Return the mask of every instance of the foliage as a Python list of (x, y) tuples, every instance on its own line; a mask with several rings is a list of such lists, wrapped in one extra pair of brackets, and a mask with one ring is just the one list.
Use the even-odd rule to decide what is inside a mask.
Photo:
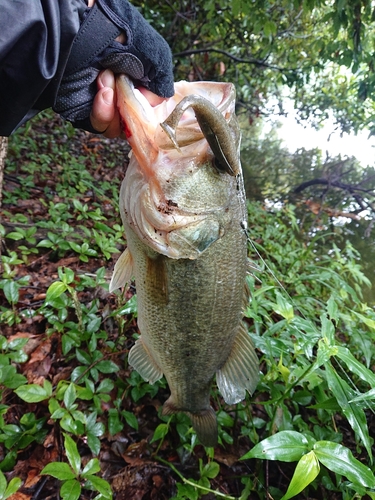
[(0, 470), (0, 500), (5, 500), (10, 497), (17, 492), (21, 485), (21, 481), (20, 478), (16, 477), (12, 478), (8, 484), (3, 473)]
[[(38, 128), (42, 118), (26, 132), (23, 142), (15, 135), (7, 168), (7, 198), (2, 215), (6, 246), (3, 256), (0, 284), (1, 329), (0, 344), (0, 376), (1, 392), (0, 423), (1, 471), (10, 479), (13, 469), (27, 481), (30, 463), (38, 462), (37, 479), (43, 473), (48, 480), (40, 495), (49, 496), (57, 478), (61, 498), (109, 498), (119, 491), (132, 497), (131, 482), (116, 483), (121, 470), (136, 483), (137, 488), (156, 498), (200, 498), (208, 493), (217, 498), (246, 500), (256, 494), (260, 498), (291, 498), (296, 495), (325, 497), (340, 498), (374, 496), (373, 434), (374, 382), (374, 336), (375, 316), (373, 305), (364, 303), (362, 292), (370, 284), (360, 268), (358, 253), (349, 242), (343, 243), (335, 233), (306, 230), (295, 206), (249, 202), (249, 254), (257, 268), (247, 279), (251, 295), (244, 316), (261, 361), (261, 381), (254, 396), (237, 405), (226, 406), (213, 383), (212, 402), (218, 416), (220, 445), (214, 449), (204, 449), (199, 443), (187, 415), (162, 416), (160, 409), (168, 394), (164, 379), (151, 386), (127, 366), (127, 354), (138, 333), (136, 322), (137, 303), (134, 286), (118, 295), (108, 293), (107, 285), (113, 263), (95, 241), (94, 230), (101, 233), (101, 240), (109, 239), (120, 253), (123, 246), (113, 185), (118, 190), (120, 175), (115, 164), (104, 163), (101, 177), (113, 176), (113, 181), (94, 182), (101, 147), (90, 153), (88, 137), (79, 132), (80, 141), (56, 139), (52, 145)], [(66, 149), (83, 147), (87, 149), (86, 174)], [(84, 258), (69, 242), (71, 238), (82, 247), (85, 242), (97, 252)], [(19, 223), (38, 230), (21, 232), (22, 239), (7, 238), (7, 233), (15, 233)], [(50, 167), (57, 168), (62, 157), (65, 162), (63, 175), (51, 174)], [(37, 133), (39, 142), (39, 165), (31, 138)], [(55, 148), (56, 160), (42, 156), (49, 148)], [(55, 243), (53, 247), (39, 245), (44, 239)], [(283, 475), (281, 479), (277, 463), (283, 460)], [(0, 478), (0, 490), (9, 493)], [(26, 496), (29, 490), (22, 485), (21, 490)], [(41, 185), (54, 187), (39, 191)], [(11, 176), (17, 173), (18, 184)]]
[[(375, 220), (374, 204), (375, 198), (375, 177), (374, 168), (370, 166), (364, 167), (353, 157), (348, 158), (324, 156), (319, 149), (307, 150), (302, 148), (292, 153), (287, 150), (277, 135), (277, 126), (270, 129), (260, 122), (250, 127), (242, 120), (243, 140), (241, 159), (244, 172), (246, 190), (248, 198), (277, 206), (290, 203), (294, 205), (300, 232), (312, 235), (320, 233), (321, 243), (326, 242), (329, 246), (333, 240), (342, 251), (347, 240), (360, 252), (362, 269), (374, 285), (373, 263), (375, 259), (375, 253), (372, 239)], [(374, 301), (374, 292), (365, 288), (364, 293), (366, 300)]]
[[(266, 2), (262, 0), (226, 0), (219, 3), (215, 1), (173, 0), (162, 4), (156, 0), (146, 2), (139, 0), (134, 2), (155, 27), (168, 41), (174, 54), (176, 78), (191, 80), (222, 80), (235, 82), (241, 107), (247, 109), (251, 123), (260, 114), (265, 112), (265, 104), (270, 98), (281, 96), (282, 88), (286, 86), (302, 119), (308, 119), (318, 126), (332, 112), (341, 131), (357, 130), (364, 127), (373, 128), (375, 85), (373, 57), (375, 20), (371, 0), (344, 0), (329, 2), (318, 0), (287, 0)], [(279, 104), (282, 113), (282, 99)]]
[(112, 494), (108, 482), (96, 476), (100, 469), (100, 465), (97, 458), (91, 459), (82, 470), (81, 465), (81, 458), (76, 444), (70, 436), (66, 434), (64, 445), (69, 464), (62, 462), (53, 462), (45, 466), (40, 474), (48, 474), (62, 481), (62, 485), (60, 491), (61, 498), (64, 500), (78, 500), (81, 496), (81, 483), (83, 483), (83, 488), (89, 489), (99, 493), (95, 500), (112, 500)]

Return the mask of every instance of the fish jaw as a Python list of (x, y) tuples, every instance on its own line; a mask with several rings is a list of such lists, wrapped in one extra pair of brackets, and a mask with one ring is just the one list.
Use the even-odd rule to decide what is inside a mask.
[(132, 152), (143, 169), (149, 176), (152, 175), (152, 166), (156, 161), (158, 154), (158, 149), (154, 141), (156, 124), (154, 120), (154, 114), (151, 106), (141, 92), (136, 89), (130, 79), (125, 74), (121, 74), (116, 77), (116, 103), (122, 126), (123, 132), (132, 149)]

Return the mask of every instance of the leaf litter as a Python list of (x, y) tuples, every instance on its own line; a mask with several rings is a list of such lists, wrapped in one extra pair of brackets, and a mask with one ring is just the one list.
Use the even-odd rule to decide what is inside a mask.
[[(37, 228), (30, 238), (4, 238), (2, 254), (10, 257), (14, 251), (21, 259), (13, 267), (13, 279), (18, 280), (29, 276), (28, 282), (19, 289), (19, 301), (13, 306), (18, 320), (13, 324), (3, 322), (0, 326), (0, 334), (9, 340), (28, 339), (23, 349), (28, 359), (16, 365), (19, 373), (25, 376), (28, 383), (42, 385), (46, 379), (55, 387), (62, 381), (68, 382), (77, 363), (75, 356), (63, 354), (62, 334), (53, 330), (40, 309), (44, 303), (48, 287), (59, 278), (58, 268), (70, 268), (78, 276), (95, 276), (99, 268), (105, 268), (105, 278), (108, 282), (116, 258), (105, 259), (100, 253), (85, 261), (70, 248), (60, 252), (58, 245), (48, 248), (38, 246), (53, 229), (58, 236), (61, 222), (68, 224), (69, 229), (64, 236), (65, 241), (78, 235), (85, 235), (86, 228), (97, 228), (95, 217), (79, 218), (86, 213), (74, 211), (73, 199), (79, 199), (86, 212), (95, 212), (99, 206), (105, 224), (112, 226), (119, 223), (116, 195), (125, 171), (129, 149), (125, 141), (111, 140), (72, 130), (57, 117), (48, 113), (41, 116), (11, 138), (5, 172), (4, 197), (1, 214), (1, 222), (8, 233)], [(107, 432), (100, 436), (99, 458), (103, 477), (110, 483), (116, 499), (168, 499), (176, 494), (176, 478), (167, 466), (159, 464), (153, 457), (158, 443), (150, 444), (151, 437), (160, 421), (157, 411), (166, 395), (162, 387), (157, 395), (146, 394), (134, 399), (125, 391), (122, 409), (136, 416), (138, 423), (138, 431), (126, 424), (114, 437)], [(27, 403), (10, 391), (4, 391), (2, 403), (10, 406), (4, 417), (7, 424), (18, 425), (23, 414), (34, 412), (37, 419), (45, 419), (45, 437), (18, 451), (14, 467), (6, 473), (8, 481), (13, 477), (20, 477), (23, 482), (20, 490), (12, 496), (12, 500), (57, 499), (60, 484), (56, 479), (39, 475), (44, 466), (54, 461), (66, 461), (63, 445), (62, 430), (56, 420), (51, 420), (47, 402)], [(95, 300), (110, 342), (119, 343), (124, 349), (119, 354), (111, 353), (110, 359), (119, 365), (120, 370), (112, 379), (129, 379), (130, 373), (124, 366), (127, 351), (132, 344), (136, 324), (130, 315), (120, 328), (111, 315), (116, 309), (118, 299), (101, 288), (88, 287), (77, 292), (80, 303), (89, 308)], [(248, 446), (227, 444), (227, 454), (220, 450), (221, 473), (215, 480), (215, 487), (222, 488), (233, 494), (241, 494), (240, 476), (247, 473), (246, 466), (237, 462), (231, 479), (231, 471), (237, 459)], [(180, 459), (176, 449), (179, 444), (179, 436), (174, 432), (165, 439), (159, 454), (168, 461), (179, 463)], [(204, 449), (198, 445), (186, 464), (180, 463), (179, 468), (185, 475), (198, 477), (197, 459), (205, 456)], [(86, 463), (94, 456), (81, 435), (77, 440), (79, 451)], [(63, 160), (69, 157), (76, 158), (80, 165), (76, 173), (72, 167), (65, 169)], [(101, 403), (103, 410), (111, 408), (115, 397), (113, 390), (109, 401)], [(83, 489), (80, 499), (94, 498), (95, 493)], [(86, 411), (88, 407), (84, 400), (77, 400), (79, 411)], [(0, 289), (0, 305), (5, 309), (9, 305)], [(65, 321), (76, 320), (76, 316), (70, 307)], [(80, 181), (82, 172), (90, 178), (91, 186)], [(100, 419), (105, 421), (107, 417), (104, 410)], [(1, 443), (2, 457), (7, 452)], [(126, 298), (130, 298), (133, 292), (131, 288)], [(62, 204), (61, 213), (54, 214)], [(123, 250), (120, 242), (118, 252)]]

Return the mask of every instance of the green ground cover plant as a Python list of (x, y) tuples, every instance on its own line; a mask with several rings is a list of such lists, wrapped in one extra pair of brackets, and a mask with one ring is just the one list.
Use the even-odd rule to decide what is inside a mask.
[(304, 227), (293, 205), (276, 206), (249, 202), (249, 255), (255, 267), (248, 279), (251, 295), (244, 317), (260, 358), (260, 383), (254, 395), (238, 405), (226, 406), (213, 383), (211, 400), (218, 416), (220, 445), (214, 449), (201, 447), (186, 415), (161, 416), (161, 407), (169, 393), (164, 379), (151, 386), (127, 366), (127, 354), (138, 335), (136, 285), (112, 295), (107, 290), (114, 263), (126, 245), (120, 224), (117, 200), (127, 161), (127, 147), (124, 141), (110, 141), (77, 131), (47, 114), (41, 116), (11, 138), (6, 170), (1, 225), (2, 240), (0, 290), (0, 499), (22, 494), (22, 499), (126, 499), (280, 499), (299, 498), (336, 499), (375, 498), (374, 435), (375, 376), (374, 369), (375, 305), (364, 302), (362, 292), (370, 283), (363, 273), (357, 251), (334, 229)]

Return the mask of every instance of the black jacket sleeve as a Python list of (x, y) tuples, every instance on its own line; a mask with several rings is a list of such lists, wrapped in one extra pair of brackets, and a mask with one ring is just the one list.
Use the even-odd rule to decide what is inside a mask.
[(82, 0), (0, 0), (0, 135), (8, 136), (21, 124), (38, 112), (54, 105), (57, 93), (68, 58), (74, 38), (79, 29), (82, 18), (87, 9), (86, 1)]

